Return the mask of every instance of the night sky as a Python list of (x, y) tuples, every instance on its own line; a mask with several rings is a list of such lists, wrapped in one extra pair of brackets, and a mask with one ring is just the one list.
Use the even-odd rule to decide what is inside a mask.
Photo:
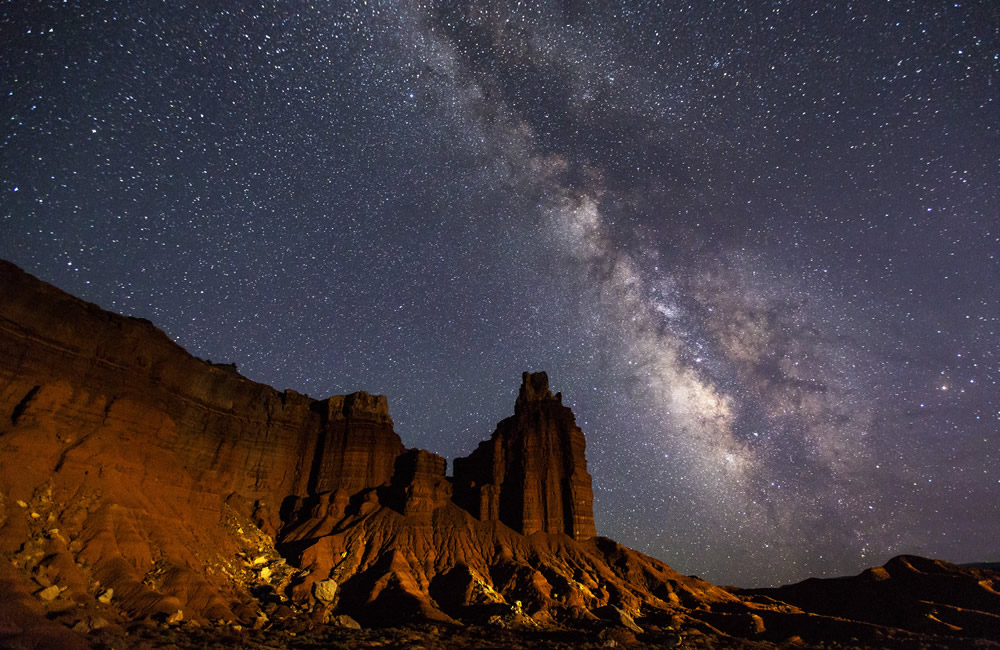
[(963, 562), (1000, 560), (1000, 4), (983, 1), (569, 2), (172, 2), (5, 2), (0, 14), (0, 255), (65, 290), (116, 312), (150, 319), (195, 356), (236, 364), (247, 378), (320, 397), (360, 390), (385, 394), (403, 443), (452, 457), (467, 455), (511, 411), (523, 370), (546, 370), (587, 436), (598, 532), (712, 581), (749, 586), (852, 573), (905, 552)]

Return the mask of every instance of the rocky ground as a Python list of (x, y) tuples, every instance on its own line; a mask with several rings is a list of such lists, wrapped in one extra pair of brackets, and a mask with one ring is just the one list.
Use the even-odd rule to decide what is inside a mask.
[(876, 645), (850, 640), (809, 643), (795, 636), (781, 641), (750, 640), (692, 630), (651, 629), (638, 635), (619, 626), (580, 630), (564, 629), (506, 629), (489, 626), (422, 625), (409, 627), (359, 630), (325, 626), (298, 630), (253, 630), (218, 627), (169, 626), (152, 624), (136, 624), (124, 631), (120, 628), (91, 634), (89, 640), (94, 648), (175, 648), (179, 649), (228, 648), (277, 649), (362, 648), (454, 649), (465, 648), (540, 648), (574, 650), (605, 648), (652, 648), (729, 649), (820, 648), (839, 649), (880, 647), (925, 650), (972, 648), (999, 648), (1000, 644), (955, 639), (895, 637), (888, 632), (883, 643)]

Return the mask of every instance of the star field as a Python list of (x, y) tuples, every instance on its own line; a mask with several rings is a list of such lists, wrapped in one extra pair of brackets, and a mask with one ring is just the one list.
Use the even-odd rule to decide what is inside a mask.
[(247, 3), (8, 2), (0, 11), (0, 255), (45, 280), (112, 311), (150, 319), (195, 356), (236, 364), (248, 378), (320, 397), (359, 390), (386, 394), (402, 441), (452, 458), (466, 455), (510, 413), (522, 370), (546, 370), (587, 436), (598, 532), (712, 581), (750, 586), (853, 573), (905, 551), (960, 562), (1000, 560), (1000, 11), (993, 2), (717, 2), (708, 3), (314, 2)]

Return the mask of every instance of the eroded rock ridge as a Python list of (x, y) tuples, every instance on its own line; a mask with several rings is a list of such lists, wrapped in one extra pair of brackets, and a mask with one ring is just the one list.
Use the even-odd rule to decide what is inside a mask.
[(394, 430), (385, 396), (361, 392), (319, 400), (291, 391), (281, 392), (243, 378), (231, 364), (215, 364), (192, 357), (147, 321), (112, 314), (46, 284), (0, 260), (0, 594), (0, 646), (88, 648), (99, 635), (141, 621), (172, 629), (302, 630), (306, 626), (387, 626), (409, 622), (482, 623), (510, 628), (566, 627), (619, 631), (612, 641), (660, 632), (674, 646), (686, 635), (733, 636), (778, 643), (791, 637), (857, 639), (867, 645), (923, 644), (926, 635), (951, 635), (959, 648), (969, 635), (1000, 640), (1000, 577), (994, 572), (908, 558), (850, 580), (810, 583), (777, 590), (734, 592), (676, 572), (667, 565), (596, 534), (584, 435), (544, 373), (524, 373), (514, 412), (447, 477), (445, 458), (424, 450), (406, 448)]

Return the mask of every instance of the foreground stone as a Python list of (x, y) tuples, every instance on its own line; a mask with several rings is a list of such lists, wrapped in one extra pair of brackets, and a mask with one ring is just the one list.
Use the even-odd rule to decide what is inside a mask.
[(334, 580), (328, 579), (313, 583), (313, 595), (317, 600), (328, 603), (334, 601), (337, 595), (338, 583)]

